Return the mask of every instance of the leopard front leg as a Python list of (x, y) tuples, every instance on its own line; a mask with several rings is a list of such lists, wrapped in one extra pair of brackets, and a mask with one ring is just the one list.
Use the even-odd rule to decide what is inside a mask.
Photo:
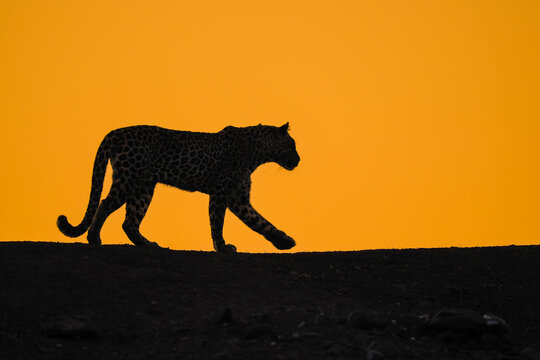
[(228, 202), (229, 209), (244, 223), (253, 230), (261, 234), (279, 250), (285, 250), (290, 249), (296, 245), (294, 239), (285, 234), (285, 233), (274, 226), (255, 210), (249, 201), (249, 184), (245, 184), (240, 190), (231, 196)]
[(209, 208), (210, 223), (211, 229), (211, 234), (213, 241), (213, 245), (216, 252), (227, 253), (233, 253), (237, 251), (236, 247), (231, 244), (225, 244), (222, 232), (223, 232), (224, 219), (226, 211), (226, 200), (225, 196), (219, 195), (210, 195)]

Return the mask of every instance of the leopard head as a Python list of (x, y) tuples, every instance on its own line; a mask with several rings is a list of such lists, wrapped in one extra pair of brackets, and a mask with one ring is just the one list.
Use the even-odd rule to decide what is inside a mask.
[(288, 122), (280, 127), (272, 129), (271, 143), (270, 147), (271, 161), (275, 162), (287, 170), (292, 170), (298, 166), (300, 159), (299, 155), (296, 149), (296, 145), (294, 139), (290, 135), (288, 131), (289, 129), (289, 124)]

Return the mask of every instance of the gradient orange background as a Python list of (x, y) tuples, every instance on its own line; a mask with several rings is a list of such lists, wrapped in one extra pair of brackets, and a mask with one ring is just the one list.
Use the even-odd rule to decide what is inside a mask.
[[(65, 214), (72, 223), (79, 224), (87, 206), (93, 157), (102, 138), (110, 129), (137, 124), (152, 124), (175, 129), (214, 132), (228, 125), (283, 124), (289, 120), (302, 160), (298, 168), (291, 173), (274, 164), (261, 166), (253, 176), (252, 203), (266, 218), (297, 240), (295, 251), (346, 250), (380, 248), (540, 244), (540, 1), (312, 1), (15, 1), (0, 2), (0, 60), (1, 176), (0, 240), (75, 241), (62, 236), (54, 224), (59, 214)], [(212, 250), (206, 196), (159, 185), (142, 227), (142, 233), (159, 244), (176, 249)], [(276, 249), (228, 212), (224, 237), (241, 251), (264, 252)], [(121, 228), (124, 210), (116, 212), (105, 225), (101, 236), (105, 244), (129, 243)]]

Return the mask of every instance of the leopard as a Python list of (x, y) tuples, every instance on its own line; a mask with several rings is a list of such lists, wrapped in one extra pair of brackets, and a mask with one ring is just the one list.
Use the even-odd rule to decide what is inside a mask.
[[(260, 234), (278, 250), (288, 250), (296, 245), (295, 239), (278, 229), (255, 210), (250, 201), (251, 175), (261, 164), (274, 163), (291, 172), (300, 162), (295, 140), (289, 134), (289, 122), (281, 126), (261, 125), (242, 127), (228, 126), (217, 132), (198, 132), (174, 130), (152, 125), (137, 125), (112, 130), (102, 140), (95, 156), (92, 173), (90, 197), (83, 219), (79, 225), (72, 226), (65, 215), (57, 217), (57, 228), (66, 236), (74, 238), (82, 235), (87, 231), (87, 242), (92, 245), (102, 245), (100, 232), (107, 218), (125, 204), (126, 212), (122, 228), (130, 241), (136, 246), (159, 247), (157, 243), (149, 240), (140, 233), (140, 225), (147, 211), (158, 183), (190, 192), (198, 192), (209, 195), (209, 215), (211, 235), (214, 250), (219, 253), (235, 253), (238, 249), (232, 244), (226, 244), (223, 235), (225, 214), (228, 209), (252, 230)], [(108, 195), (101, 201), (105, 175), (109, 161), (112, 168), (112, 182)]]

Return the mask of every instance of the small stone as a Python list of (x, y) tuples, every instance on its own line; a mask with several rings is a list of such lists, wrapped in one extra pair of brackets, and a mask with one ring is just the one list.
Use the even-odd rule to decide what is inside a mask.
[(509, 329), (507, 324), (505, 320), (497, 316), (490, 314), (484, 314), (483, 317), (485, 324), (485, 330), (491, 332), (501, 334), (507, 333)]
[(458, 332), (463, 331), (471, 331), (476, 330), (484, 324), (484, 320), (481, 315), (473, 311), (467, 310), (443, 310), (435, 314), (427, 326), (433, 330), (446, 331), (454, 331)]

